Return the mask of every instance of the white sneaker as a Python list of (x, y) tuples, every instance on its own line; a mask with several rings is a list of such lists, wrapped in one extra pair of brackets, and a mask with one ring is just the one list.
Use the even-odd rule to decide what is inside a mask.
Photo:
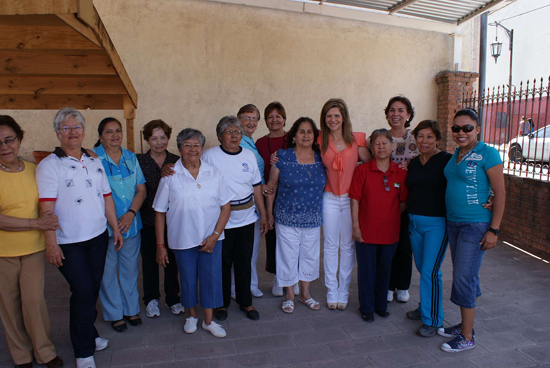
[(294, 286), (294, 294), (297, 295), (301, 292), (300, 291), (299, 283), (296, 283)]
[(222, 338), (226, 336), (226, 332), (221, 325), (216, 323), (217, 322), (212, 321), (210, 325), (206, 325), (204, 321), (203, 320), (202, 327), (203, 329), (210, 332), (213, 336), (217, 337)]
[[(109, 340), (99, 337), (98, 336), (95, 340), (96, 347), (95, 351), (101, 351), (108, 347)], [(90, 358), (89, 356), (88, 358)], [(92, 356), (91, 358), (93, 358)]]
[(409, 301), (410, 296), (408, 290), (399, 290), (398, 288), (397, 293), (397, 300), (400, 302), (404, 303)]
[(188, 317), (186, 320), (184, 327), (184, 329), (185, 333), (190, 334), (197, 332), (198, 318), (192, 317)]
[(79, 368), (96, 368), (96, 366), (95, 361), (93, 356), (88, 356), (90, 357), (82, 358), (77, 358), (76, 361), (76, 367)]
[(276, 275), (275, 276), (273, 281), (272, 292), (273, 296), (274, 296), (278, 297), (283, 296), (283, 288), (278, 286)]
[(146, 308), (146, 316), (150, 318), (157, 317), (161, 316), (160, 315), (159, 303), (158, 299), (152, 299), (148, 304)]
[(392, 290), (388, 290), (387, 299), (388, 302), (392, 302), (394, 298), (394, 291)]
[(251, 292), (252, 296), (258, 298), (263, 297), (264, 294), (263, 293), (260, 289), (256, 288), (252, 289), (251, 288)]
[[(177, 315), (181, 314), (185, 312), (185, 308), (180, 304), (182, 303), (177, 303), (169, 307), (166, 303), (165, 306), (171, 310), (172, 314)], [(160, 316), (160, 312), (159, 310), (159, 314)]]

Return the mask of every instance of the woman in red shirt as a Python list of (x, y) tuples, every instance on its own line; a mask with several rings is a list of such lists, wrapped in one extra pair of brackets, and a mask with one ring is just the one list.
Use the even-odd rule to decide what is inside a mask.
[(374, 159), (361, 165), (355, 170), (349, 192), (353, 232), (353, 238), (356, 242), (356, 248), (359, 298), (362, 317), (366, 322), (374, 322), (374, 311), (381, 317), (389, 316), (387, 309), (387, 293), (389, 282), (392, 258), (396, 248), (399, 237), (401, 212), (404, 211), (408, 192), (405, 186), (407, 172), (401, 169), (391, 159), (391, 147), (392, 137), (387, 129), (378, 129), (373, 132), (369, 139)]

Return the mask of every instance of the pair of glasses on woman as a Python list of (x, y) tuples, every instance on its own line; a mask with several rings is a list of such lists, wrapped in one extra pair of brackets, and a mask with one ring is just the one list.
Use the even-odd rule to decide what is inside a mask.
[(466, 133), (472, 132), (472, 131), (477, 127), (469, 124), (462, 126), (457, 125), (453, 125), (450, 130), (454, 133), (459, 133), (461, 130)]

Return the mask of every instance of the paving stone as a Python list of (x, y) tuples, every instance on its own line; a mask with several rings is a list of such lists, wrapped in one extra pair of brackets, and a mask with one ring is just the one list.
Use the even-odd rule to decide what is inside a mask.
[(136, 349), (130, 349), (112, 352), (111, 367), (120, 366), (132, 366), (130, 367), (140, 366), (144, 364), (167, 362), (172, 362), (175, 360), (174, 349), (171, 345), (167, 347), (142, 348)]
[(435, 362), (437, 360), (420, 348), (412, 347), (414, 348), (406, 348), (393, 350), (390, 352), (381, 352), (369, 354), (370, 359), (374, 362), (377, 367), (384, 368), (386, 367), (391, 368), (403, 367), (422, 364), (423, 367), (426, 364)]
[(204, 341), (207, 334), (201, 333), (201, 328), (199, 325), (197, 332), (193, 334), (186, 334), (183, 330), (175, 332), (168, 332), (164, 334), (145, 335), (143, 339), (144, 345), (149, 347), (162, 346), (172, 345), (193, 344), (199, 343)]
[[(371, 324), (363, 323), (359, 324), (355, 324), (351, 326), (344, 326), (343, 328), (353, 339), (357, 338), (375, 336), (382, 336), (394, 334), (402, 332), (396, 325), (395, 322), (387, 321), (382, 321)], [(416, 321), (417, 328), (419, 325), (418, 321)]]
[[(536, 327), (550, 327), (550, 320), (548, 312), (539, 312), (541, 313), (536, 313), (525, 316), (520, 316), (519, 318), (526, 323)], [(524, 326), (525, 329), (528, 326)], [(548, 308), (543, 309), (544, 310)]]
[(309, 319), (309, 321), (315, 330), (328, 329), (332, 329), (338, 326), (338, 327), (353, 326), (359, 324), (366, 324), (361, 318), (361, 316), (358, 311), (352, 311), (348, 309), (345, 311), (328, 311), (326, 315), (322, 317), (318, 318)]
[(417, 365), (412, 367), (425, 368), (476, 368), (476, 366), (470, 362), (464, 359), (458, 359), (454, 360), (438, 361), (433, 363)]
[(342, 357), (357, 355), (363, 355), (368, 354), (372, 352), (387, 351), (392, 349), (385, 342), (383, 338), (379, 337), (369, 337), (367, 338), (355, 339), (347, 341), (332, 343), (328, 345), (331, 349), (337, 356)]
[(190, 359), (192, 360), (173, 361), (175, 362), (157, 363), (153, 364), (143, 365), (142, 368), (210, 368), (209, 361), (206, 359)]
[(518, 351), (511, 350), (509, 351), (488, 353), (474, 358), (466, 358), (473, 364), (480, 368), (500, 368), (504, 367), (508, 368), (525, 367), (529, 367), (535, 364), (536, 362), (524, 354)]
[(376, 367), (372, 361), (369, 357), (365, 355), (366, 356), (355, 356), (343, 358), (336, 360), (328, 360), (313, 362), (309, 365), (313, 368), (331, 368), (336, 367), (357, 368), (361, 368)]
[[(550, 328), (535, 328), (531, 329), (528, 329), (521, 331), (521, 334), (529, 339), (534, 342), (540, 344), (542, 344), (550, 342)], [(548, 318), (548, 314), (547, 317), (545, 318)]]
[(261, 335), (268, 336), (266, 335), (286, 334), (296, 332), (310, 331), (314, 330), (308, 319), (304, 320), (282, 321), (277, 322), (258, 324), (257, 327)]
[(516, 318), (494, 318), (492, 319), (488, 319), (477, 321), (475, 323), (475, 328), (477, 329), (481, 328), (492, 333), (505, 332), (522, 329), (526, 329), (526, 321)]
[(221, 368), (244, 367), (275, 367), (276, 363), (268, 351), (261, 353), (247, 354), (243, 354), (232, 356), (217, 358), (209, 359), (209, 366), (212, 368)]
[(550, 344), (540, 345), (536, 346), (520, 348), (519, 351), (528, 356), (532, 359), (539, 363), (550, 363)]
[(233, 355), (238, 354), (233, 341), (225, 341), (218, 339), (223, 341), (217, 341), (206, 343), (202, 343), (179, 345), (174, 347), (176, 360), (183, 360), (207, 358), (212, 358), (222, 356)]
[(297, 346), (303, 346), (321, 344), (325, 344), (333, 342), (345, 341), (351, 339), (349, 335), (341, 328), (336, 329), (328, 330), (311, 331), (294, 333), (293, 332), (292, 336)]
[(494, 352), (498, 351), (515, 349), (520, 347), (533, 346), (534, 344), (533, 342), (520, 334), (507, 332), (500, 332), (498, 333), (494, 333), (490, 338), (486, 337), (482, 339), (478, 339), (476, 342), (476, 345), (480, 345), (489, 351)]
[(243, 354), (259, 352), (282, 349), (287, 348), (291, 348), (295, 347), (294, 343), (290, 335), (276, 335), (272, 336), (264, 336), (246, 339), (235, 340), (235, 345), (239, 354)]
[(275, 360), (278, 366), (308, 364), (317, 361), (333, 360), (337, 357), (327, 345), (317, 345), (313, 346), (308, 346), (297, 348), (270, 351), (271, 355)]

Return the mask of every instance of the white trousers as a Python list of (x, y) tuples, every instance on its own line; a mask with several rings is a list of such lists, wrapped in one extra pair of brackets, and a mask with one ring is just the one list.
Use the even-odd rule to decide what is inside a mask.
[(291, 287), (299, 281), (311, 282), (319, 277), (320, 239), (320, 227), (312, 228), (299, 228), (286, 226), (275, 222), (275, 227), (277, 239), (276, 256), (276, 272), (277, 282), (279, 287)]
[[(251, 263), (251, 290), (258, 289), (259, 284), (258, 280), (257, 267), (257, 259), (258, 261), (260, 242), (261, 238), (260, 219), (255, 222), (254, 235), (254, 241), (252, 258)], [(231, 273), (232, 277), (231, 290), (232, 294), (235, 294), (235, 285), (234, 272), (234, 268), (232, 268)]]
[[(350, 208), (350, 198), (337, 196), (329, 192), (325, 192), (323, 196), (323, 223), (324, 245), (324, 260), (325, 282), (327, 289), (327, 303), (347, 303), (349, 295), (349, 288), (351, 281), (351, 277), (355, 259), (355, 243), (352, 238), (352, 224)], [(338, 251), (340, 251), (340, 265), (338, 271)], [(339, 270), (339, 278), (336, 277)]]

